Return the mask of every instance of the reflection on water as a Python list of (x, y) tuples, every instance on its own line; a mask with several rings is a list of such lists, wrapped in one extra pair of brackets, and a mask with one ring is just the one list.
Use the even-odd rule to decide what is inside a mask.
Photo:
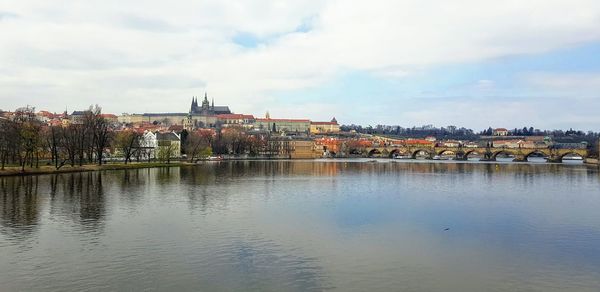
[(192, 167), (147, 169), (20, 177), (0, 178), (0, 291), (161, 290), (224, 290), (293, 291), (350, 290), (485, 291), (527, 290), (540, 291), (597, 291), (600, 281), (600, 180), (598, 169), (581, 165), (496, 163), (406, 162), (383, 160), (328, 160), (322, 161), (246, 161), (209, 163)]

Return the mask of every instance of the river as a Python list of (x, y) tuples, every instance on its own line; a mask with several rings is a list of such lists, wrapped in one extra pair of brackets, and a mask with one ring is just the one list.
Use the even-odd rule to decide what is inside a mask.
[(597, 168), (580, 164), (435, 162), (376, 160), (358, 160), (213, 162), (195, 166), (0, 178), (0, 291), (414, 291), (600, 291), (600, 175)]

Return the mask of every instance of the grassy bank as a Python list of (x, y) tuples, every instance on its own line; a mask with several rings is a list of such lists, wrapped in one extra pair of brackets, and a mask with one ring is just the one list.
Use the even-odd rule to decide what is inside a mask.
[(69, 164), (57, 170), (52, 166), (41, 166), (38, 168), (26, 168), (25, 171), (21, 171), (21, 168), (16, 166), (7, 166), (4, 170), (0, 170), (0, 176), (13, 176), (32, 175), (47, 174), (64, 173), (81, 172), (105, 170), (139, 169), (144, 168), (167, 167), (174, 167), (192, 165), (191, 163), (185, 162), (173, 162), (169, 163), (151, 162), (133, 162), (128, 164), (120, 163), (112, 163), (101, 165), (102, 166), (89, 164), (89, 165), (78, 166), (71, 167)]

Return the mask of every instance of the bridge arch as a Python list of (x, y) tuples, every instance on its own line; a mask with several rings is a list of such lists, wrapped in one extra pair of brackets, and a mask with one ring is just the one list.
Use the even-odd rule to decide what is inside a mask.
[(469, 155), (474, 154), (482, 155), (483, 154), (480, 150), (473, 149), (465, 151), (464, 156), (464, 157), (468, 159)]
[(566, 156), (569, 155), (575, 156), (583, 158), (585, 158), (585, 156), (580, 153), (579, 153), (576, 151), (570, 151), (565, 153), (564, 153), (559, 156), (561, 160)]
[(409, 153), (408, 149), (404, 148), (394, 148), (394, 149), (390, 151), (389, 156), (390, 158), (394, 158), (395, 156), (403, 154), (407, 154)]
[(494, 160), (498, 158), (496, 157), (501, 154), (514, 155), (516, 154), (512, 151), (504, 149), (503, 149), (501, 150), (500, 150), (493, 152), (492, 157)]
[(439, 151), (438, 150), (437, 155), (441, 156), (446, 153), (451, 152), (452, 154), (456, 154), (456, 151), (451, 149), (444, 149)]
[(370, 157), (374, 157), (376, 155), (381, 155), (381, 153), (378, 149), (374, 148), (376, 149), (373, 149), (369, 151), (367, 156)]
[(419, 153), (426, 153), (427, 157), (431, 157), (432, 156), (432, 152), (430, 150), (426, 149), (417, 149), (413, 151), (412, 152), (411, 157), (414, 159), (416, 159)]
[(531, 151), (524, 156), (525, 160), (528, 160), (529, 157), (534, 154), (540, 154), (544, 156), (544, 157), (548, 157), (551, 155), (547, 152), (549, 151), (544, 151), (544, 149), (538, 149)]

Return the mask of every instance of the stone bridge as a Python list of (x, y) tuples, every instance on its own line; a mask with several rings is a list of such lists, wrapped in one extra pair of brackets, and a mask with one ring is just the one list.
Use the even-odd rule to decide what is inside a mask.
[(575, 155), (583, 158), (588, 157), (590, 153), (588, 149), (568, 149), (546, 148), (508, 148), (486, 147), (454, 147), (418, 145), (392, 146), (372, 147), (366, 148), (364, 153), (368, 157), (385, 157), (392, 158), (397, 155), (409, 156), (410, 158), (415, 159), (420, 155), (427, 159), (431, 159), (437, 155), (450, 154), (454, 155), (454, 160), (467, 160), (470, 155), (475, 153), (481, 155), (481, 161), (495, 161), (497, 156), (503, 154), (515, 156), (513, 161), (524, 162), (532, 155), (537, 154), (545, 156), (548, 162), (562, 162), (563, 157), (567, 155)]

